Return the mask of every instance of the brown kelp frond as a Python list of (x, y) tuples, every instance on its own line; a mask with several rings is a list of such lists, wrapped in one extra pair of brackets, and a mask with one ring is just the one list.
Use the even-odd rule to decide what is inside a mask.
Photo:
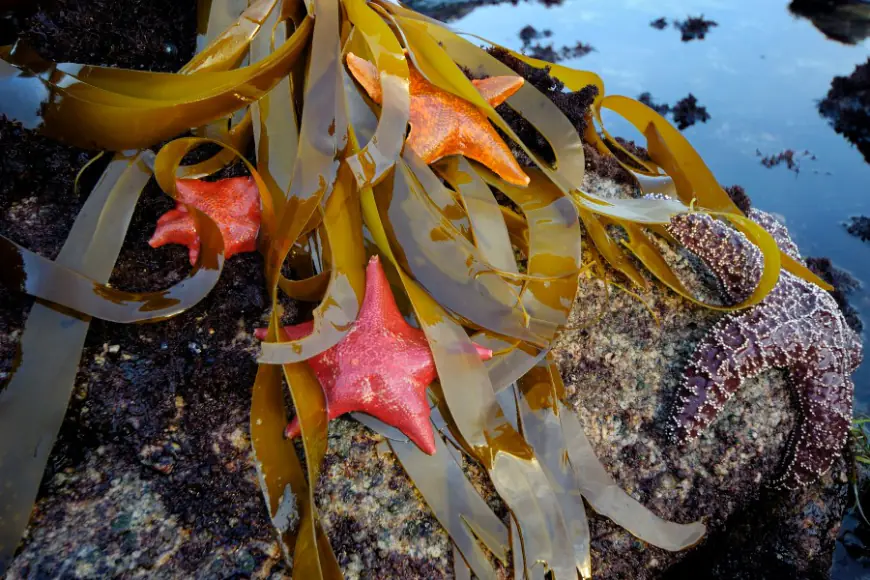
[[(665, 523), (626, 495), (599, 464), (573, 411), (564, 406), (560, 375), (548, 356), (552, 343), (567, 326), (581, 274), (581, 234), (588, 232), (596, 265), (608, 264), (642, 290), (649, 286), (637, 262), (674, 291), (694, 301), (651, 239), (676, 215), (694, 208), (725, 218), (759, 247), (765, 259), (762, 280), (747, 300), (726, 310), (756, 305), (776, 283), (781, 266), (809, 280), (816, 280), (802, 265), (781, 254), (769, 234), (741, 214), (686, 139), (654, 111), (628, 98), (606, 95), (600, 77), (498, 48), (529, 66), (544, 69), (574, 92), (590, 85), (598, 89), (583, 136), (547, 95), (525, 82), (504, 102), (547, 142), (553, 157), (544, 159), (523, 142), (464, 72), (480, 77), (516, 76), (513, 70), (485, 50), (436, 21), (382, 0), (212, 0), (201, 18), (199, 52), (177, 75), (48, 62), (19, 45), (2, 50), (0, 112), (50, 136), (85, 146), (111, 150), (141, 149), (169, 139), (155, 159), (149, 151), (117, 155), (92, 193), (57, 261), (46, 260), (1, 237), (4, 282), (54, 305), (37, 304), (27, 322), (23, 342), (24, 355), (0, 406), (0, 460), (18, 496), (3, 520), (0, 553), (6, 563), (24, 529), (52, 441), (61, 422), (90, 316), (125, 322), (161, 319), (185, 311), (208, 293), (221, 272), (223, 242), (215, 223), (194, 210), (203, 247), (198, 266), (185, 281), (162, 292), (133, 295), (106, 285), (140, 191), (152, 173), (165, 192), (174, 197), (177, 178), (207, 177), (240, 158), (256, 183), (263, 209), (259, 240), (272, 307), (252, 394), (251, 435), (260, 483), (276, 534), (297, 578), (336, 578), (342, 575), (320, 523), (313, 495), (328, 441), (325, 395), (306, 361), (334, 347), (351, 331), (365, 294), (365, 259), (377, 252), (389, 265), (398, 299), (426, 335), (440, 382), (431, 391), (437, 453), (428, 457), (394, 429), (366, 422), (384, 436), (457, 548), (459, 569), (487, 578), (495, 574), (481, 544), (503, 562), (512, 546), (517, 578), (542, 563), (559, 578), (591, 575), (589, 533), (583, 501), (651, 544), (676, 551), (699, 541), (704, 525)], [(414, 105), (413, 81), (420, 78), (471, 111), (492, 134), (495, 127), (533, 162), (521, 172), (529, 181), (501, 177), (485, 164), (454, 155), (428, 164), (405, 140)], [(584, 140), (631, 171), (643, 193), (667, 193), (678, 199), (608, 199), (583, 191)], [(461, 449), (482, 464), (512, 514), (509, 528), (496, 518), (474, 490), (457, 461)], [(284, 297), (315, 302), (311, 334), (288, 341), (278, 331)], [(601, 122), (602, 107), (618, 113), (646, 135), (650, 159), (640, 159), (611, 136)], [(286, 420), (284, 389), (289, 389), (301, 431), (305, 465), (282, 434)], [(40, 340), (52, 346), (63, 367), (52, 375), (27, 354)], [(202, 144), (216, 145), (220, 152), (195, 165), (181, 165), (184, 155)], [(298, 501), (300, 522), (294, 529), (284, 515), (291, 497)], [(365, 87), (345, 63), (368, 70)], [(485, 364), (476, 353), (475, 344), (495, 351)], [(612, 237), (609, 226), (620, 226), (627, 238)], [(241, 156), (253, 146), (256, 163)], [(512, 91), (521, 83), (507, 78)]]

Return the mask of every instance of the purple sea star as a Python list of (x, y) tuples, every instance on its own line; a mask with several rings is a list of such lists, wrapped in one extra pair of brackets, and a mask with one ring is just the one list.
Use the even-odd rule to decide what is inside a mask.
[[(744, 381), (770, 368), (787, 368), (799, 412), (797, 425), (789, 439), (779, 475), (773, 482), (774, 486), (791, 488), (808, 484), (826, 472), (841, 453), (851, 424), (854, 386), (850, 376), (861, 362), (862, 350), (860, 339), (847, 324), (833, 297), (823, 289), (782, 270), (778, 283), (766, 298), (754, 307), (727, 315), (715, 325), (696, 348), (684, 372), (684, 381), (678, 394), (671, 429), (678, 442), (686, 443), (698, 437), (715, 419)], [(705, 262), (719, 279), (723, 293), (730, 303), (737, 303), (747, 298), (759, 281), (762, 269), (761, 251), (742, 234), (706, 214), (692, 213), (674, 217), (667, 229), (676, 239)], [(782, 251), (799, 260), (800, 256), (785, 227), (769, 214), (753, 209), (749, 216), (771, 233)]]

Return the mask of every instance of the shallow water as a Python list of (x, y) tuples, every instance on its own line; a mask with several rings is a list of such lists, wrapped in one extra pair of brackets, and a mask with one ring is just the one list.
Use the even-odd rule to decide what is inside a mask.
[[(450, 22), (455, 29), (475, 33), (518, 51), (522, 48), (519, 30), (530, 24), (540, 31), (550, 29), (553, 34), (536, 42), (573, 47), (579, 40), (596, 48), (586, 56), (562, 61), (567, 66), (595, 71), (603, 78), (607, 93), (636, 97), (650, 91), (655, 102), (672, 104), (692, 93), (712, 117), (683, 131), (724, 185), (742, 184), (756, 207), (782, 215), (804, 256), (826, 256), (864, 284), (849, 297), (863, 319), (865, 345), (870, 334), (870, 244), (848, 234), (842, 224), (853, 214), (870, 214), (870, 163), (818, 113), (817, 102), (828, 94), (834, 76), (847, 76), (870, 56), (870, 38), (851, 46), (830, 40), (807, 19), (792, 16), (784, 2), (694, 0), (656, 3), (639, 0), (568, 0), (551, 8), (535, 2), (481, 6), (472, 10), (469, 3), (452, 4), (462, 16)], [(863, 578), (870, 574), (870, 553), (863, 540), (869, 533), (853, 513), (845, 520), (832, 571), (833, 579)], [(661, 31), (650, 26), (650, 22), (663, 16), (668, 21), (701, 15), (718, 23), (703, 39), (682, 43), (680, 32), (671, 25)], [(811, 152), (816, 158), (799, 156), (800, 173), (789, 171), (785, 165), (764, 168), (756, 151), (772, 156), (786, 149)], [(855, 375), (857, 414), (870, 412), (870, 355)], [(643, 143), (643, 139), (623, 122), (604, 116), (610, 131)], [(863, 34), (870, 33), (870, 22), (865, 21)], [(437, 14), (444, 19), (443, 3)], [(425, 12), (419, 1), (414, 7)]]
[[(826, 256), (864, 283), (850, 298), (867, 327), (870, 322), (870, 244), (848, 234), (842, 224), (853, 214), (870, 214), (870, 166), (855, 147), (834, 131), (817, 110), (817, 101), (825, 97), (834, 76), (847, 76), (870, 55), (870, 38), (851, 46), (827, 39), (809, 20), (792, 16), (784, 2), (694, 0), (652, 3), (639, 0), (568, 0), (552, 8), (533, 2), (480, 6), (450, 23), (457, 30), (476, 33), (515, 50), (523, 48), (518, 32), (529, 23), (540, 31), (550, 29), (553, 36), (536, 41), (546, 44), (573, 46), (579, 40), (596, 48), (587, 56), (561, 61), (565, 66), (596, 71), (603, 79), (607, 93), (635, 97), (650, 91), (655, 102), (672, 104), (692, 93), (712, 117), (683, 131), (724, 185), (742, 184), (756, 207), (782, 215), (805, 256)], [(680, 31), (670, 25), (662, 31), (649, 26), (651, 21), (661, 17), (671, 21), (701, 15), (718, 23), (703, 39), (682, 43)], [(855, 375), (857, 412), (870, 412), (870, 356)], [(789, 171), (784, 164), (771, 168), (763, 167), (757, 154), (773, 155), (789, 148), (799, 152), (800, 173)], [(604, 116), (611, 132), (643, 142), (642, 138), (618, 118)], [(454, 3), (461, 12), (470, 9), (469, 3)], [(805, 149), (816, 157), (802, 156)]]

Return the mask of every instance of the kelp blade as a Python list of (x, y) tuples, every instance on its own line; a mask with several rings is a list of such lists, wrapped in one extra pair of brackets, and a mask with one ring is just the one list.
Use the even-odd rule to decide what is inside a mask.
[[(148, 147), (159, 141), (172, 137), (188, 129), (228, 115), (264, 94), (286, 75), (306, 45), (312, 28), (310, 20), (306, 20), (280, 48), (259, 63), (238, 70), (180, 75), (81, 66), (76, 78), (56, 70), (35, 75), (23, 69), (14, 74), (7, 63), (3, 68), (2, 83), (16, 84), (13, 99), (4, 99), (0, 113), (20, 114), (22, 105), (32, 110), (43, 109), (41, 130), (46, 134), (81, 146), (117, 150)], [(113, 80), (151, 85), (167, 94), (177, 95), (174, 99), (149, 99), (132, 97), (89, 84), (88, 79), (105, 84)]]
[(196, 304), (208, 294), (217, 282), (223, 265), (223, 241), (217, 226), (203, 214), (199, 214), (201, 219), (198, 231), (203, 248), (197, 266), (190, 277), (166, 290), (158, 292), (140, 293), (124, 292), (86, 277), (73, 270), (27, 250), (0, 235), (0, 260), (3, 264), (0, 281), (9, 288), (70, 309), (85, 315), (113, 322), (125, 323), (162, 320), (178, 314)]
[(564, 407), (559, 414), (569, 458), (580, 485), (580, 491), (595, 511), (609, 518), (643, 541), (669, 551), (679, 551), (698, 543), (704, 536), (706, 529), (702, 523), (680, 524), (667, 521), (655, 515), (637, 501), (624, 492), (606, 471), (597, 458), (579, 420), (570, 408)]
[(436, 453), (430, 456), (419, 450), (412, 442), (389, 441), (389, 445), (415, 485), (475, 574), (480, 578), (493, 578), (496, 572), (477, 546), (477, 540), (467, 522), (468, 519), (486, 521), (491, 530), (494, 526), (500, 534), (486, 542), (492, 548), (501, 548), (493, 552), (504, 562), (508, 545), (508, 530), (496, 517), (468, 480), (460, 467), (451, 456), (447, 446), (440, 436), (435, 436)]
[(559, 373), (552, 360), (544, 359), (519, 381), (516, 391), (517, 402), (522, 420), (523, 434), (544, 466), (549, 480), (555, 492), (562, 510), (562, 516), (571, 539), (577, 571), (585, 578), (591, 578), (590, 533), (582, 496), (569, 460), (565, 441), (558, 414), (560, 407), (552, 373)]
[(382, 98), (380, 118), (374, 134), (360, 152), (348, 157), (347, 161), (353, 171), (358, 185), (370, 185), (379, 182), (388, 170), (392, 169), (403, 148), (410, 110), (409, 71), (402, 47), (390, 28), (377, 13), (368, 6), (365, 0), (345, 0), (343, 4), (355, 31), (364, 39), (377, 67)]
[[(0, 393), (0, 463), (3, 467), (2, 482), (4, 502), (0, 514), (0, 574), (5, 571), (28, 523), (37, 492), (55, 439), (62, 423), (73, 386), (89, 324), (88, 320), (69, 315), (37, 302), (31, 309), (20, 342), (20, 358), (9, 382)], [(140, 155), (127, 156), (119, 155), (113, 160), (92, 192), (72, 227), (70, 234), (59, 254), (56, 263), (107, 283), (120, 250), (140, 192), (152, 174)], [(45, 364), (45, 352), (52, 354), (51, 364)]]

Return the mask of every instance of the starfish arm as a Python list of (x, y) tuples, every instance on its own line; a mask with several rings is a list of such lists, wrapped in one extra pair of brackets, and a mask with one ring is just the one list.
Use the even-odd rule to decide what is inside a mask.
[(485, 117), (481, 114), (483, 122), (463, 124), (460, 128), (460, 136), (462, 145), (461, 154), (485, 165), (509, 183), (520, 186), (528, 185), (530, 178), (523, 171), (508, 147)]
[(158, 219), (157, 226), (154, 233), (148, 242), (153, 249), (169, 244), (178, 244), (187, 246), (189, 250), (189, 257), (191, 265), (195, 265), (200, 247), (200, 241), (196, 232), (193, 219), (182, 204), (178, 203), (175, 209), (165, 213)]
[(498, 76), (471, 81), (484, 98), (494, 107), (498, 106), (515, 93), (524, 85), (524, 78), (516, 76)]
[(434, 433), (430, 419), (430, 409), (426, 389), (416, 389), (416, 393), (409, 393), (400, 399), (394, 399), (387, 405), (367, 405), (359, 410), (395, 427), (404, 434), (423, 451), (430, 455), (435, 453)]
[[(812, 348), (806, 355), (807, 363), (793, 366), (790, 370), (789, 381), (801, 409), (796, 427), (789, 438), (779, 477), (775, 480), (775, 484), (789, 488), (807, 485), (829, 470), (847, 442), (852, 413), (852, 398), (854, 387), (850, 378), (842, 373), (843, 368), (829, 369), (829, 373), (819, 369), (824, 366), (820, 359), (830, 358), (830, 353), (823, 349)], [(832, 379), (842, 383), (842, 388), (832, 389), (828, 382)], [(836, 366), (841, 367), (843, 361), (836, 361)]]
[(376, 66), (368, 61), (359, 57), (352, 53), (348, 53), (346, 60), (349, 69), (352, 75), (363, 87), (374, 102), (380, 104), (382, 101), (382, 92), (379, 79), (379, 73)]

